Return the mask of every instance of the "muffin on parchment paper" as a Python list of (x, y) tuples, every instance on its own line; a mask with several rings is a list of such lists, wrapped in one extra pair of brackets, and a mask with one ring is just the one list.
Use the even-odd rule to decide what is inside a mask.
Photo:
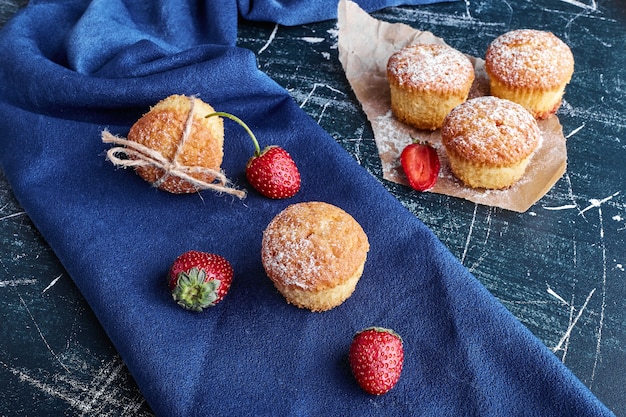
[(450, 46), (438, 44), (416, 44), (405, 47), (391, 55), (387, 63), (387, 74), (391, 96), (391, 108), (393, 113), (398, 120), (419, 129), (428, 130), (435, 130), (441, 127), (443, 120), (450, 110), (466, 100), (475, 77), (474, 68), (468, 57)]
[(484, 96), (471, 99), (453, 109), (445, 119), (441, 131), (441, 139), (447, 155), (452, 172), (465, 184), (474, 188), (497, 189), (507, 188), (522, 178), (535, 150), (540, 146), (542, 138), (536, 119), (522, 106), (507, 100), (491, 96)]
[(560, 106), (565, 88), (571, 79), (574, 69), (574, 59), (571, 50), (565, 43), (552, 33), (544, 31), (527, 29), (520, 29), (505, 33), (493, 40), (486, 51), (485, 60), (485, 69), (489, 77), (491, 94), (520, 104), (530, 111), (535, 118), (542, 119), (547, 118), (556, 112)]

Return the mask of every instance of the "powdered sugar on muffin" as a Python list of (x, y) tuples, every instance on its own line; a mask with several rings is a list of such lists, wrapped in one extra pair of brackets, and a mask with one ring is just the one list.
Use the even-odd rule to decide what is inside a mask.
[(490, 78), (491, 94), (503, 98), (511, 100), (524, 106), (537, 118), (545, 118), (556, 112), (561, 103), (565, 87), (570, 80), (574, 70), (574, 59), (570, 48), (562, 41), (552, 33), (543, 31), (527, 29), (521, 29), (508, 32), (496, 38), (487, 49), (485, 57), (485, 68)]
[(391, 55), (387, 64), (387, 77), (389, 82), (391, 98), (391, 108), (396, 118), (402, 122), (420, 129), (434, 130), (440, 128), (444, 118), (451, 109), (466, 100), (475, 77), (474, 68), (469, 58), (455, 49), (446, 45), (436, 44), (417, 44), (408, 46)]
[(520, 105), (507, 100), (491, 96), (485, 96), (469, 100), (456, 108), (446, 117), (441, 132), (442, 142), (449, 158), (450, 166), (454, 174), (469, 186), (477, 188), (499, 189), (508, 187), (521, 178), (534, 152), (541, 143), (541, 133), (534, 117)]
[(263, 233), (261, 257), (266, 273), (289, 303), (315, 311), (324, 311), (339, 305), (352, 294), (361, 275), (369, 247), (367, 236), (361, 227), (351, 215), (336, 206), (321, 202), (307, 202), (290, 205), (273, 219)]

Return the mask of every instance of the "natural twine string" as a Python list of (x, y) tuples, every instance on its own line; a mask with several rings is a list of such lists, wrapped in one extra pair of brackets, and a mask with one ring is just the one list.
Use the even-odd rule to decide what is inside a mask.
[[(229, 181), (223, 173), (209, 168), (197, 166), (187, 166), (177, 162), (177, 157), (184, 144), (190, 136), (193, 119), (194, 98), (190, 97), (191, 106), (182, 136), (174, 156), (171, 161), (160, 152), (136, 142), (114, 135), (105, 129), (101, 135), (103, 143), (119, 145), (111, 148), (107, 151), (107, 158), (115, 165), (123, 168), (132, 167), (144, 167), (151, 166), (161, 170), (165, 173), (152, 185), (159, 187), (168, 177), (173, 176), (177, 177), (188, 182), (198, 190), (210, 189), (215, 191), (234, 195), (241, 199), (245, 198), (246, 192), (229, 186)], [(215, 177), (214, 181), (210, 183), (199, 179), (190, 174), (205, 174)]]
[[(191, 129), (193, 122), (193, 116), (195, 105), (195, 96), (189, 97), (190, 106), (181, 139), (177, 145), (176, 149), (171, 161), (176, 161), (179, 155), (191, 133)], [(152, 185), (158, 188), (159, 186), (171, 176), (170, 171), (172, 167), (168, 166), (169, 169), (164, 170), (164, 174), (156, 181)]]

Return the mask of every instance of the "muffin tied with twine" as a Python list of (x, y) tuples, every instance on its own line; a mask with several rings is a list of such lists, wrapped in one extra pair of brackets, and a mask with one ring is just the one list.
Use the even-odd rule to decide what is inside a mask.
[(245, 192), (231, 187), (228, 180), (221, 170), (223, 158), (224, 131), (223, 120), (219, 117), (204, 117), (215, 112), (212, 106), (195, 97), (180, 95), (171, 95), (158, 103), (132, 125), (127, 138), (116, 137), (106, 130), (102, 132), (102, 142), (120, 145), (107, 150), (107, 157), (113, 164), (124, 168), (133, 167), (138, 175), (157, 188), (176, 194), (191, 193), (206, 189), (232, 194), (241, 198), (245, 197)]

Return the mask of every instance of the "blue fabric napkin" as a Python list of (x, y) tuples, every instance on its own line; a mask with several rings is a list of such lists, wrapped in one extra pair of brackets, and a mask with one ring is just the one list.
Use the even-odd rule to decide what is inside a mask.
[[(334, 18), (337, 5), (325, 0), (192, 1), (174, 0), (150, 1), (95, 0), (34, 1), (4, 27), (0, 35), (0, 162), (17, 198), (61, 260), (111, 338), (153, 410), (161, 416), (485, 415), (588, 416), (612, 414), (525, 328), (485, 290), (417, 218), (407, 211), (296, 105), (286, 92), (257, 69), (253, 53), (236, 47), (237, 18), (295, 24)], [(211, 193), (172, 195), (151, 187), (130, 170), (117, 169), (104, 158), (108, 147), (99, 140), (103, 128), (125, 137), (131, 124), (159, 100), (173, 93), (199, 96), (219, 110), (234, 113), (247, 121), (264, 144), (277, 144), (289, 150), (302, 172), (302, 190), (291, 200), (274, 201), (259, 196), (252, 190), (244, 201)], [(342, 305), (325, 313), (313, 313), (288, 305), (265, 275), (260, 260), (261, 233), (272, 218), (289, 203), (313, 200), (330, 202), (352, 214), (368, 233), (371, 248), (363, 275), (354, 294)], [(231, 290), (223, 302), (199, 315), (181, 309), (171, 299), (164, 279), (173, 258), (190, 248), (218, 253), (231, 260), (236, 274)], [(405, 338), (405, 368), (397, 386), (385, 396), (373, 397), (361, 390), (351, 376), (346, 356), (353, 333), (370, 325), (392, 327)], [(248, 187), (242, 172), (253, 147), (241, 128), (226, 120), (225, 172), (239, 187)], [(359, 2), (365, 10), (374, 10), (400, 1), (366, 0)]]

